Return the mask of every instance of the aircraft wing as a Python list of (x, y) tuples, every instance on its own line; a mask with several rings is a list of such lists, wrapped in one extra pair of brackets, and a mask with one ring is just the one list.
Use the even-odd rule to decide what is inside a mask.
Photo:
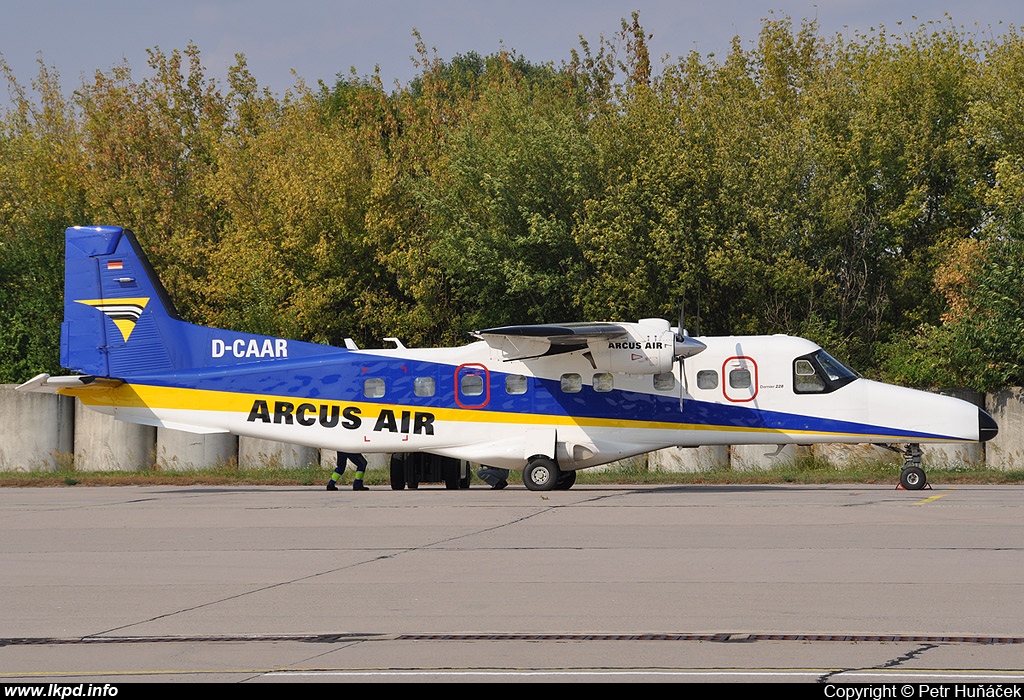
[(510, 326), (474, 331), (472, 335), (485, 341), (491, 347), (501, 351), (506, 361), (541, 357), (588, 349), (588, 341), (595, 339), (607, 340), (628, 337), (628, 331), (621, 324), (596, 322), (588, 323), (522, 325)]

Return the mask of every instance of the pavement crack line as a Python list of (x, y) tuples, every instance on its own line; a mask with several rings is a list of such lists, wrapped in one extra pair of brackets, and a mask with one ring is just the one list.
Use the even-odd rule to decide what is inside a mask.
[(912, 650), (904, 654), (889, 660), (882, 664), (870, 667), (866, 669), (861, 668), (857, 669), (851, 668), (834, 670), (819, 677), (817, 683), (821, 684), (830, 682), (834, 677), (857, 671), (870, 670), (887, 670), (901, 667), (907, 662), (914, 660), (921, 656), (926, 652), (940, 647), (940, 644), (928, 643), (930, 644), (923, 644)]
[(928, 651), (939, 647), (941, 645), (935, 644), (924, 644), (905, 654), (890, 660), (880, 666), (874, 668), (885, 669), (895, 668), (901, 666), (905, 663), (914, 659)]
[(407, 548), (382, 554), (355, 562), (288, 580), (262, 586), (236, 594), (186, 607), (101, 631), (89, 636), (102, 636), (159, 620), (194, 611), (264, 592), (372, 563), (395, 558), (405, 554), (421, 551), (469, 537), (491, 532), (520, 523), (555, 510), (608, 498), (615, 494), (603, 494), (574, 504), (552, 504), (539, 507), (536, 511), (493, 526), (487, 527)]

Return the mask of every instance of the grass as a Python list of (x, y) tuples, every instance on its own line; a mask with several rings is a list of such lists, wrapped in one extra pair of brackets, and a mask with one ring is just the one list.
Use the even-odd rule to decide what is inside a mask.
[[(805, 457), (786, 465), (764, 470), (739, 470), (719, 468), (695, 472), (650, 471), (642, 460), (629, 460), (613, 467), (580, 471), (577, 476), (577, 484), (835, 484), (843, 483), (895, 484), (899, 477), (899, 467), (890, 461), (863, 461), (839, 468), (823, 458)], [(260, 485), (325, 486), (331, 472), (318, 464), (300, 468), (286, 468), (274, 465), (258, 468), (243, 468), (233, 462), (202, 469), (174, 470), (159, 467), (140, 471), (88, 472), (75, 470), (72, 463), (63, 462), (56, 471), (0, 471), (0, 487), (137, 486), (162, 485)], [(936, 485), (979, 484), (1024, 484), (1024, 470), (1007, 471), (961, 464), (926, 466), (929, 483)], [(371, 469), (366, 472), (365, 483), (380, 486), (389, 485), (389, 475), (386, 469)], [(508, 480), (515, 485), (521, 483), (520, 473), (513, 471)], [(339, 483), (343, 487), (351, 484), (351, 469)], [(479, 487), (484, 484), (474, 476), (472, 485)]]

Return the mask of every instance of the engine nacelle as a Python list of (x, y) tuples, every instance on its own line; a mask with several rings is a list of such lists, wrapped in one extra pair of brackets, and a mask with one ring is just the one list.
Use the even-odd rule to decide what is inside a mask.
[(668, 373), (672, 371), (675, 355), (676, 337), (668, 322), (662, 319), (643, 319), (637, 324), (622, 324), (628, 336), (611, 340), (591, 339), (588, 344), (593, 361), (597, 368), (604, 371), (640, 375)]

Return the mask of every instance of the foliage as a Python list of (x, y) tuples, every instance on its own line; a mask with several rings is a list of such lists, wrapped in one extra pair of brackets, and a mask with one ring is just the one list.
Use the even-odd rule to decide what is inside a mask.
[(59, 335), (62, 318), (63, 260), (63, 229), (84, 219), (86, 189), (82, 181), (82, 146), (74, 112), (61, 92), (58, 75), (43, 64), (33, 85), (40, 102), (32, 102), (5, 63), (0, 58), (0, 71), (7, 80), (13, 104), (0, 124), (0, 381), (24, 381), (39, 372), (59, 369)]
[(1024, 242), (1009, 236), (985, 241), (966, 239), (957, 245), (937, 276), (939, 290), (944, 293), (948, 308), (941, 326), (923, 325), (915, 333), (903, 335), (887, 350), (887, 366), (892, 374), (906, 383), (924, 386), (967, 386), (981, 391), (1024, 384), (1024, 348), (1020, 341), (1024, 331)]
[(186, 316), (206, 320), (210, 315), (204, 304), (205, 282), (214, 276), (209, 266), (212, 252), (218, 247), (218, 235), (223, 215), (205, 184), (220, 169), (213, 149), (226, 128), (227, 104), (205, 75), (198, 48), (191, 44), (184, 52), (165, 54), (157, 49), (149, 50), (149, 66), (154, 75), (137, 83), (127, 62), (116, 66), (108, 73), (99, 72), (75, 94), (81, 116), (78, 127), (86, 161), (79, 175), (86, 193), (86, 220), (75, 223), (101, 223), (121, 225), (136, 231), (154, 265), (161, 270), (161, 280)]
[(774, 16), (764, 20), (754, 43), (737, 37), (722, 60), (693, 54), (655, 64), (653, 38), (634, 13), (610, 37), (581, 42), (563, 65), (536, 64), (510, 50), (441, 59), (416, 35), (416, 78), (387, 92), (377, 76), (342, 75), (331, 85), (307, 86), (300, 80), (282, 96), (261, 87), (239, 55), (222, 86), (207, 76), (198, 47), (151, 53), (143, 75), (125, 63), (97, 72), (66, 99), (56, 73), (42, 64), (29, 90), (0, 62), (13, 103), (0, 120), (0, 376), (19, 382), (40, 371), (58, 372), (62, 229), (76, 223), (114, 223), (135, 229), (184, 316), (196, 322), (335, 344), (350, 336), (366, 347), (391, 334), (417, 345), (461, 342), (470, 330), (507, 323), (676, 317), (685, 303), (689, 328), (706, 333), (793, 333), (811, 338), (869, 374), (917, 384), (955, 383), (981, 387), (1021, 382), (1020, 245), (1024, 208), (1024, 39), (1015, 30), (980, 41), (954, 25), (925, 25), (898, 38), (881, 28), (866, 35), (821, 37), (815, 23)]

